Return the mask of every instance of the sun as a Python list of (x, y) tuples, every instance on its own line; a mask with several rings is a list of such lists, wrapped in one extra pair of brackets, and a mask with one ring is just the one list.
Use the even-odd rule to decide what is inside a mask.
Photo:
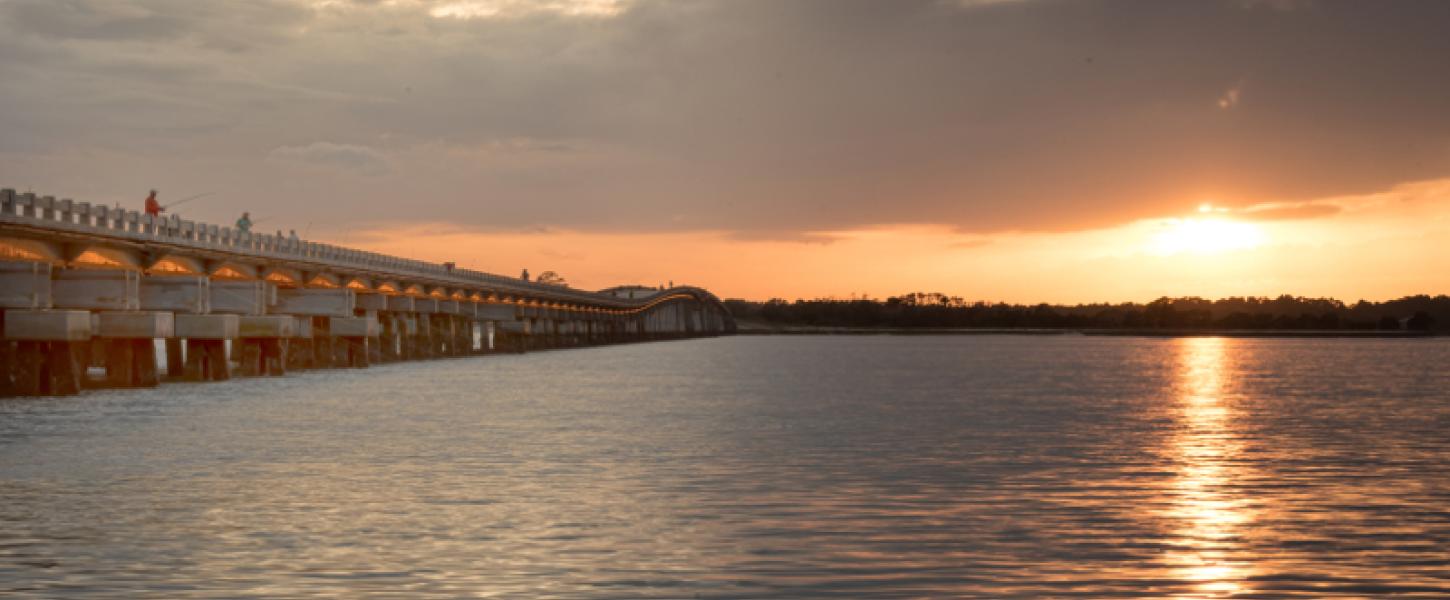
[(1262, 245), (1266, 239), (1263, 231), (1254, 224), (1213, 217), (1171, 219), (1164, 222), (1161, 230), (1153, 236), (1149, 248), (1155, 254), (1167, 256), (1187, 253), (1206, 255), (1253, 248)]

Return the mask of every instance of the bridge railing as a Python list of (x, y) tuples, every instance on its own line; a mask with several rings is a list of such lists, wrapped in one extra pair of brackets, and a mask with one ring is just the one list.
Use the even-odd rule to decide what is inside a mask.
[(335, 268), (379, 272), (402, 279), (419, 278), (545, 298), (632, 309), (649, 303), (661, 295), (688, 289), (706, 299), (718, 302), (709, 292), (698, 288), (663, 290), (651, 297), (627, 299), (605, 294), (529, 282), (510, 277), (377, 253), (269, 234), (262, 234), (181, 219), (175, 215), (156, 217), (124, 208), (18, 192), (4, 188), (0, 193), (0, 220), (25, 223), (79, 233), (86, 233), (135, 241), (154, 241), (206, 250), (230, 252), (277, 260), (296, 260), (329, 265)]

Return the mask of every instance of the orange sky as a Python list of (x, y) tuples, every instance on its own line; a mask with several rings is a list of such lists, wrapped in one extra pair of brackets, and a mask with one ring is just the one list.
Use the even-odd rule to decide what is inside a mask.
[[(877, 298), (914, 291), (937, 291), (973, 300), (1055, 303), (1145, 301), (1161, 296), (1301, 295), (1380, 300), (1421, 293), (1446, 293), (1450, 286), (1450, 178), (1404, 185), (1376, 194), (1327, 198), (1293, 205), (1265, 205), (1233, 211), (1210, 206), (1186, 206), (1181, 214), (1133, 222), (1115, 227), (1063, 233), (962, 234), (937, 225), (899, 225), (814, 233), (801, 240), (747, 240), (716, 232), (609, 234), (562, 230), (506, 234), (473, 232), (451, 225), (431, 224), (353, 232), (338, 241), (378, 251), (442, 261), (499, 273), (557, 271), (577, 287), (592, 289), (623, 283), (686, 283), (704, 286), (723, 296), (752, 299), (870, 296)], [(1303, 219), (1263, 218), (1271, 215), (1324, 213), (1310, 207), (1333, 207), (1333, 214)]]

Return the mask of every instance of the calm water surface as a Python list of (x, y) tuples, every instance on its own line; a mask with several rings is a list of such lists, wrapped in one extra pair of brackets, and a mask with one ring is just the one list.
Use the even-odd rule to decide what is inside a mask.
[(1285, 340), (1044, 337), (729, 337), (727, 338), (421, 363), (63, 398), (0, 401), (0, 594), (9, 597), (552, 597), (556, 598), (1047, 597), (1450, 597), (1450, 340)]

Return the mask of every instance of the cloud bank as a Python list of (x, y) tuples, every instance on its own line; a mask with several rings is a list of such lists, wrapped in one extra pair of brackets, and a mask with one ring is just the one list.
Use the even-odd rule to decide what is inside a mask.
[[(771, 2), (344, 0), (211, 3), (186, 0), (10, 0), (0, 10), (0, 184), (100, 201), (131, 201), (145, 190), (235, 190), (256, 211), (289, 215), (299, 223), (324, 218), (395, 222), (449, 222), (476, 228), (519, 229), (542, 226), (609, 232), (714, 230), (759, 239), (893, 223), (934, 224), (965, 232), (1081, 230), (1178, 212), (1205, 202), (1237, 209), (1373, 191), (1450, 174), (1450, 78), (1445, 77), (1450, 3), (1278, 2), (986, 2), (815, 0)], [(1275, 218), (1323, 216), (1323, 208), (1272, 214)]]

